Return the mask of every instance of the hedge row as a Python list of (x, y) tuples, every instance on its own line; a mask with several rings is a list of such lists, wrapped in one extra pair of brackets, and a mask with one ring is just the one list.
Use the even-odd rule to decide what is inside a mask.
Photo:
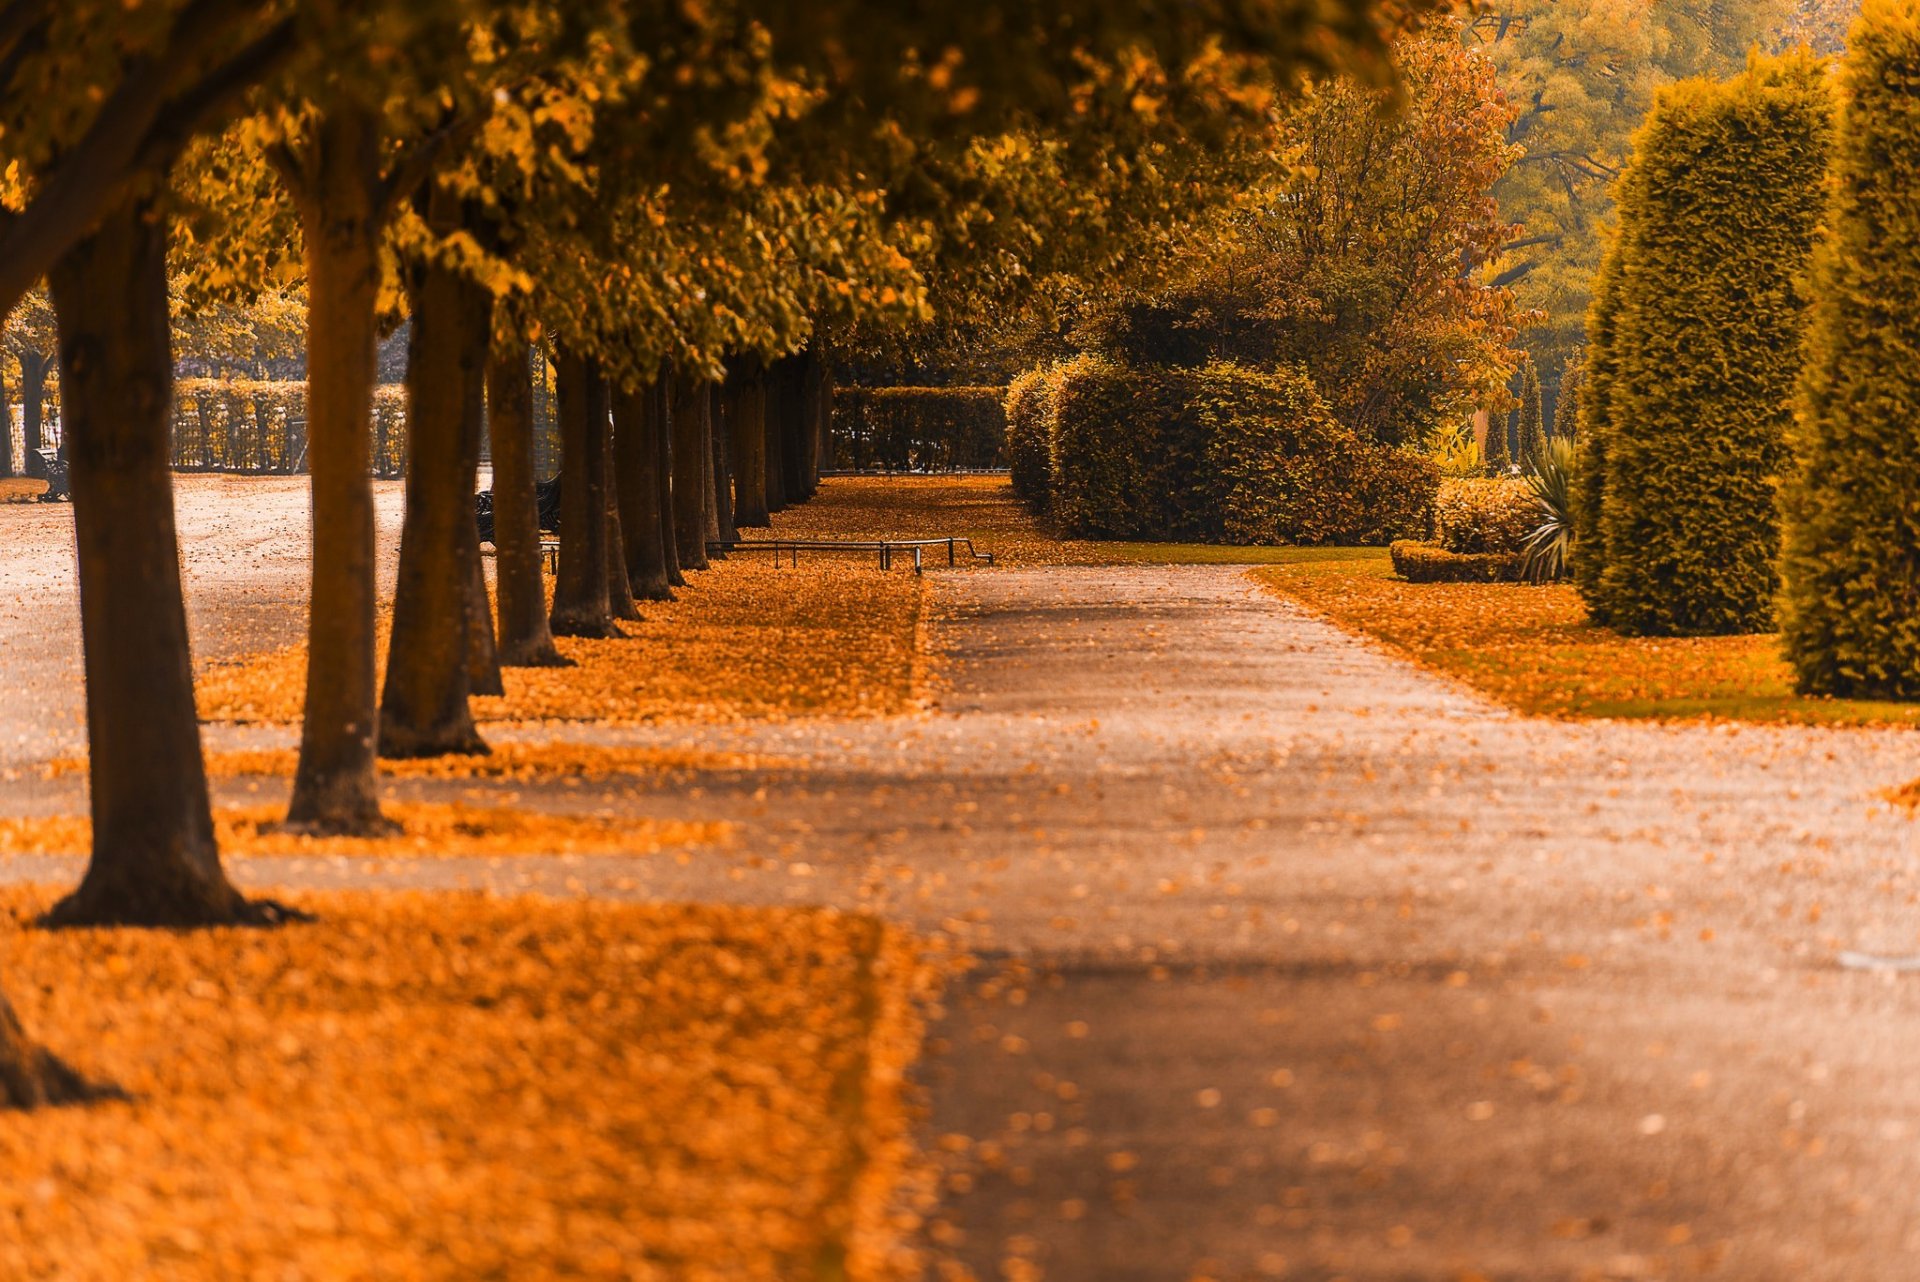
[(1491, 552), (1459, 553), (1431, 543), (1401, 540), (1390, 545), (1390, 559), (1395, 572), (1408, 581), (1415, 583), (1466, 582), (1507, 583), (1523, 579), (1524, 555), (1516, 552)]
[(1823, 184), (1832, 129), (1832, 99), (1822, 62), (1802, 53), (1751, 60), (1745, 73), (1724, 82), (1688, 81), (1665, 88), (1635, 139), (1628, 177), (1618, 189), (1619, 233), (1596, 308), (1606, 309), (1590, 338), (1584, 439), (1581, 558), (1594, 558), (1577, 580), (1597, 616), (1624, 632), (1654, 636), (1761, 632), (1772, 625), (1780, 541), (1775, 489), (1787, 463), (1787, 433), (1807, 311), (1802, 286), (1822, 210)]
[(1439, 477), (1431, 461), (1408, 452), (1363, 441), (1336, 421), (1306, 375), (1295, 368), (1266, 372), (1219, 361), (1199, 369), (1129, 367), (1105, 356), (1085, 355), (1015, 381), (1007, 398), (1007, 452), (1016, 470), (1016, 489), (1030, 504), (1047, 509), (1065, 532), (1089, 537), (1193, 540), (1245, 544), (1379, 544), (1427, 531)]
[(1798, 462), (1782, 495), (1787, 524), (1782, 612), (1783, 645), (1803, 691), (1834, 696), (1920, 698), (1920, 439), (1920, 235), (1920, 11), (1911, 0), (1870, 0), (1848, 39), (1827, 239), (1818, 256), (1813, 279), (1814, 303), (1794, 446)]
[(936, 471), (1003, 466), (1002, 443), (1007, 429), (1003, 403), (1007, 390), (997, 387), (839, 388), (834, 394), (833, 433), (836, 467), (860, 470), (870, 469)]

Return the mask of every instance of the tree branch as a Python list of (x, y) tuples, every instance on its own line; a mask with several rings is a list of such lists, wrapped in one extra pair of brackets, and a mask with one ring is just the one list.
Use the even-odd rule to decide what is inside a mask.
[(444, 156), (456, 151), (477, 135), (492, 113), (490, 103), (465, 115), (456, 112), (402, 154), (381, 184), (376, 204), (383, 218), (388, 218), (432, 173)]

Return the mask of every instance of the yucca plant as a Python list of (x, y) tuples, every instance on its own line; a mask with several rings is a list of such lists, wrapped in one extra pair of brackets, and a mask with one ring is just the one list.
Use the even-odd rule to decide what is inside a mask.
[(1571, 442), (1563, 438), (1554, 438), (1524, 478), (1544, 518), (1525, 542), (1522, 574), (1529, 582), (1540, 583), (1559, 579), (1565, 575), (1574, 552), (1572, 513), (1573, 484), (1577, 455)]

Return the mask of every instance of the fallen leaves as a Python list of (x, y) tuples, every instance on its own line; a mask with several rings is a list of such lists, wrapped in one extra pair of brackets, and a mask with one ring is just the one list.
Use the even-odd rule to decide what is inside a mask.
[[(534, 1276), (705, 1281), (808, 1276), (831, 1269), (858, 1281), (905, 1276), (914, 1266), (898, 1197), (915, 1161), (902, 1094), (933, 978), (908, 936), (869, 918), (823, 910), (626, 905), (403, 894), (302, 897), (320, 923), (270, 931), (0, 931), (0, 969), (23, 1019), (45, 1043), (133, 1093), (131, 1102), (16, 1116), (0, 1129), (0, 1276), (84, 1282), (169, 1278), (452, 1279)], [(42, 892), (9, 890), (0, 902), (18, 919), (47, 906)]]
[[(792, 759), (760, 754), (721, 752), (677, 747), (609, 746), (555, 741), (543, 743), (506, 742), (495, 744), (489, 754), (381, 761), (380, 775), (394, 779), (464, 779), (529, 782), (563, 779), (606, 780), (624, 776), (772, 770), (792, 767)], [(205, 767), (210, 778), (292, 777), (299, 754), (291, 749), (261, 749), (208, 753)], [(48, 763), (43, 772), (48, 779), (85, 774), (89, 766), (86, 758), (64, 758)]]
[(1526, 714), (1568, 717), (1621, 717), (1675, 720), (1700, 718), (1826, 724), (1920, 724), (1920, 706), (1877, 701), (1816, 699), (1797, 695), (1775, 635), (1698, 638), (1630, 638), (1592, 624), (1575, 589), (1567, 585), (1481, 584), (1411, 584), (1393, 577), (1390, 566), (1355, 549), (1355, 559), (1259, 569), (1254, 577), (1278, 595), (1296, 599), (1346, 628), (1382, 640), (1416, 661), (1466, 683)]
[[(312, 836), (281, 829), (285, 806), (273, 805), (215, 809), (215, 830), (220, 849), (226, 856), (342, 856), (399, 858), (500, 856), (532, 854), (653, 854), (665, 849), (720, 843), (732, 835), (732, 824), (544, 814), (520, 808), (390, 801), (383, 807), (387, 817), (402, 826), (399, 834), (376, 838)], [(91, 825), (85, 817), (0, 818), (0, 854), (86, 854), (91, 846)]]
[[(697, 575), (674, 602), (644, 604), (642, 622), (622, 624), (625, 637), (601, 640), (560, 638), (557, 646), (574, 667), (505, 669), (506, 696), (473, 698), (473, 712), (479, 721), (719, 722), (813, 716), (887, 716), (914, 709), (920, 677), (917, 635), (924, 593), (920, 578), (837, 559), (805, 560), (796, 568), (740, 555)], [(198, 684), (201, 719), (214, 722), (291, 723), (300, 720), (307, 671), (304, 643), (206, 669)]]

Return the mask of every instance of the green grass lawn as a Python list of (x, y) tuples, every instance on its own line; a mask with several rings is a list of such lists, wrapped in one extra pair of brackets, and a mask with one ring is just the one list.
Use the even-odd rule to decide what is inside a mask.
[(1364, 555), (1325, 555), (1261, 569), (1257, 577), (1278, 594), (1300, 601), (1349, 629), (1380, 639), (1425, 666), (1450, 675), (1523, 712), (1536, 715), (1681, 720), (1704, 719), (1839, 725), (1920, 725), (1920, 704), (1799, 696), (1775, 634), (1698, 638), (1631, 638), (1592, 624), (1576, 591), (1568, 585), (1483, 584), (1411, 584), (1396, 577), (1383, 555)]

